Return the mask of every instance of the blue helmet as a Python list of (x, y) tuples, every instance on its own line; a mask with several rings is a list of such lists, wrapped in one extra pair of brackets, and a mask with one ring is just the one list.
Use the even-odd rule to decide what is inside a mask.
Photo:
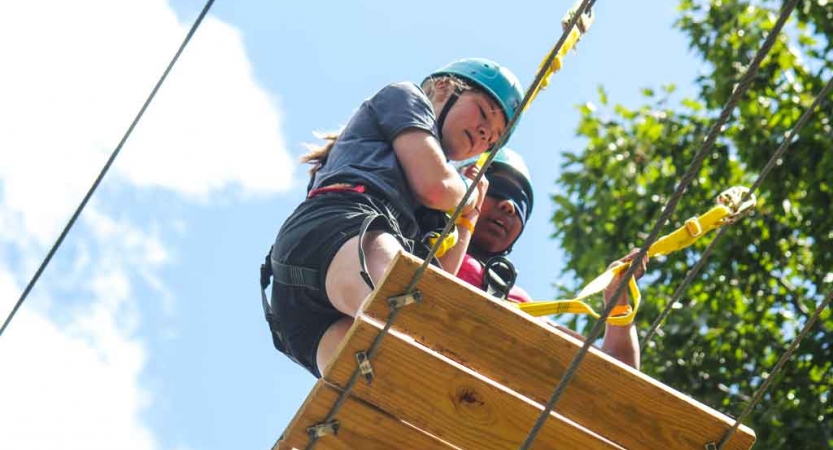
[(489, 168), (489, 171), (502, 169), (508, 172), (518, 181), (528, 197), (529, 204), (525, 212), (524, 222), (528, 219), (532, 211), (534, 195), (530, 171), (521, 155), (517, 152), (504, 146), (497, 154)]
[(520, 106), (524, 93), (518, 78), (511, 70), (493, 61), (482, 58), (468, 58), (455, 61), (439, 69), (430, 75), (429, 78), (445, 75), (452, 75), (470, 83), (490, 95), (500, 106), (504, 113), (507, 122), (512, 118)]
[[(524, 209), (525, 214), (524, 221), (525, 223), (531, 214), (534, 198), (534, 192), (530, 170), (529, 169), (520, 153), (508, 147), (499, 148), (497, 155), (493, 159), (491, 164), (487, 170), (487, 178), (491, 182), (493, 179), (488, 174), (498, 170), (504, 171), (510, 174), (520, 185), (528, 200), (528, 207)], [(462, 172), (469, 165), (476, 164), (481, 168), (489, 154), (484, 154), (479, 156), (470, 158), (465, 160), (452, 162), (452, 164), (457, 170)]]

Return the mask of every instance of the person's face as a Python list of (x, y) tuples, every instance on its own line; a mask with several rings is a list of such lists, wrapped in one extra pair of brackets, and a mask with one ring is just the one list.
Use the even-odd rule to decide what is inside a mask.
[(501, 108), (491, 97), (484, 93), (477, 91), (469, 90), (462, 93), (447, 114), (443, 126), (441, 143), (447, 157), (451, 160), (463, 160), (477, 156), (488, 150), (491, 146), (500, 136), (505, 128), (506, 122)]
[[(482, 204), (480, 215), (477, 221), (471, 241), (479, 248), (490, 253), (500, 253), (506, 250), (517, 240), (523, 229), (523, 224), (519, 213), (512, 202), (508, 200), (502, 200), (487, 194)], [(511, 177), (501, 172), (490, 173), (490, 179), (497, 177), (505, 178), (521, 189), (520, 185)]]

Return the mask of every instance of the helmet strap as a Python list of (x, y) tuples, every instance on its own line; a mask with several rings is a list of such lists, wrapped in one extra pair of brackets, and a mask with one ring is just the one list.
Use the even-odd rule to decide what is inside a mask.
[(459, 98), (459, 96), (462, 91), (459, 87), (455, 87), (455, 89), (446, 102), (441, 111), (437, 121), (438, 129), (438, 137), (442, 140), (443, 129), (445, 120), (449, 112), (453, 106)]

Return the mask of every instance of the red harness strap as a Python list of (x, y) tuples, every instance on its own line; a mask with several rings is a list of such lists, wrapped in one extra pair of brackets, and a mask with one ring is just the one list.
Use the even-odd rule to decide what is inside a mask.
[(315, 189), (309, 192), (307, 198), (312, 198), (321, 194), (333, 192), (350, 192), (365, 193), (366, 189), (364, 185), (353, 185), (345, 183), (339, 183)]

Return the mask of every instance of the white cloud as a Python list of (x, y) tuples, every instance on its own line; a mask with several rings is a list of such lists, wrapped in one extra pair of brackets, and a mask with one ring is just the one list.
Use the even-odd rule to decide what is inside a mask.
[[(165, 0), (89, 0), (77, 2), (30, 0), (0, 3), (0, 128), (0, 182), (6, 207), (23, 217), (24, 228), (37, 236), (42, 244), (52, 239), (78, 202), (127, 128), (184, 37), (191, 24), (180, 24)], [(106, 182), (117, 176), (133, 185), (162, 187), (191, 198), (205, 200), (222, 189), (236, 186), (243, 195), (278, 193), (291, 187), (294, 163), (285, 148), (277, 102), (255, 80), (238, 30), (208, 15), (124, 148)]]
[[(142, 104), (187, 31), (164, 0), (89, 0), (76, 2), (29, 0), (21, 2), (0, 2), (0, 286), (0, 319), (4, 319), (22, 288)], [(45, 277), (0, 341), (0, 448), (105, 448), (156, 449), (160, 445), (140, 416), (154, 399), (139, 381), (147, 357), (142, 341), (135, 335), (139, 324), (140, 287), (162, 301), (163, 312), (172, 312), (172, 295), (157, 274), (173, 257), (152, 226), (114, 219), (106, 211), (113, 209), (93, 199), (61, 252), (60, 276)], [(294, 164), (285, 149), (277, 101), (256, 83), (238, 31), (214, 18), (208, 17), (132, 136), (105, 182), (112, 189), (126, 186), (163, 188), (192, 200), (207, 201), (226, 190), (246, 196), (275, 193), (290, 188)], [(173, 226), (182, 233), (188, 224), (180, 221)]]
[(274, 192), (289, 189), (294, 163), (287, 152), (279, 129), (281, 118), (273, 100), (252, 81), (252, 70), (245, 53), (241, 36), (236, 29), (209, 17), (181, 59), (182, 66), (175, 69), (158, 98), (159, 103), (147, 112), (142, 127), (137, 130), (121, 169), (135, 184), (163, 186), (188, 195), (204, 195), (230, 184), (238, 183), (248, 193)]
[[(45, 448), (103, 448), (155, 449), (160, 447), (149, 428), (142, 422), (141, 413), (152, 404), (152, 395), (143, 388), (140, 379), (146, 357), (143, 344), (136, 334), (139, 316), (137, 287), (153, 290), (153, 298), (165, 288), (154, 274), (171, 260), (156, 234), (125, 221), (116, 221), (94, 208), (85, 211), (80, 231), (93, 230), (79, 234), (74, 245), (61, 250), (70, 262), (50, 269), (61, 273), (57, 280), (39, 284), (36, 297), (31, 297), (4, 334), (0, 348), (0, 400), (0, 422), (4, 431), (0, 434), (0, 448), (28, 449)], [(15, 281), (31, 274), (11, 270), (0, 259), (0, 314), (4, 319), (23, 288)], [(0, 242), (0, 249), (11, 247)]]
[[(159, 448), (151, 432), (141, 419), (141, 412), (152, 403), (152, 396), (141, 387), (140, 378), (146, 359), (143, 345), (136, 335), (139, 317), (137, 286), (151, 290), (153, 299), (170, 297), (156, 273), (172, 259), (156, 234), (125, 221), (116, 221), (92, 206), (85, 212), (73, 244), (62, 249), (63, 263), (53, 262), (51, 273), (61, 273), (60, 277), (42, 281), (4, 334), (0, 348), (0, 423), (4, 424), (0, 438), (0, 448), (28, 449), (43, 448), (111, 448), (154, 449)], [(23, 288), (16, 282), (32, 274), (21, 268), (12, 269), (0, 258), (0, 317), (5, 318)], [(0, 241), (0, 251), (25, 253), (24, 249)]]
[[(117, 318), (123, 306), (104, 297), (89, 299), (89, 306), (74, 313), (71, 327), (59, 327), (42, 311), (28, 306), (15, 320), (4, 334), (0, 352), (3, 369), (0, 373), (0, 421), (3, 431), (0, 435), (0, 449), (77, 448), (101, 448), (154, 449), (157, 445), (152, 434), (138, 417), (150, 399), (137, 382), (145, 360), (144, 350), (139, 342), (129, 336), (129, 326)], [(17, 298), (21, 288), (13, 283), (11, 274), (0, 267), (0, 298), (7, 299)], [(107, 292), (125, 288), (123, 277), (111, 274), (95, 281), (98, 289), (110, 285)]]

